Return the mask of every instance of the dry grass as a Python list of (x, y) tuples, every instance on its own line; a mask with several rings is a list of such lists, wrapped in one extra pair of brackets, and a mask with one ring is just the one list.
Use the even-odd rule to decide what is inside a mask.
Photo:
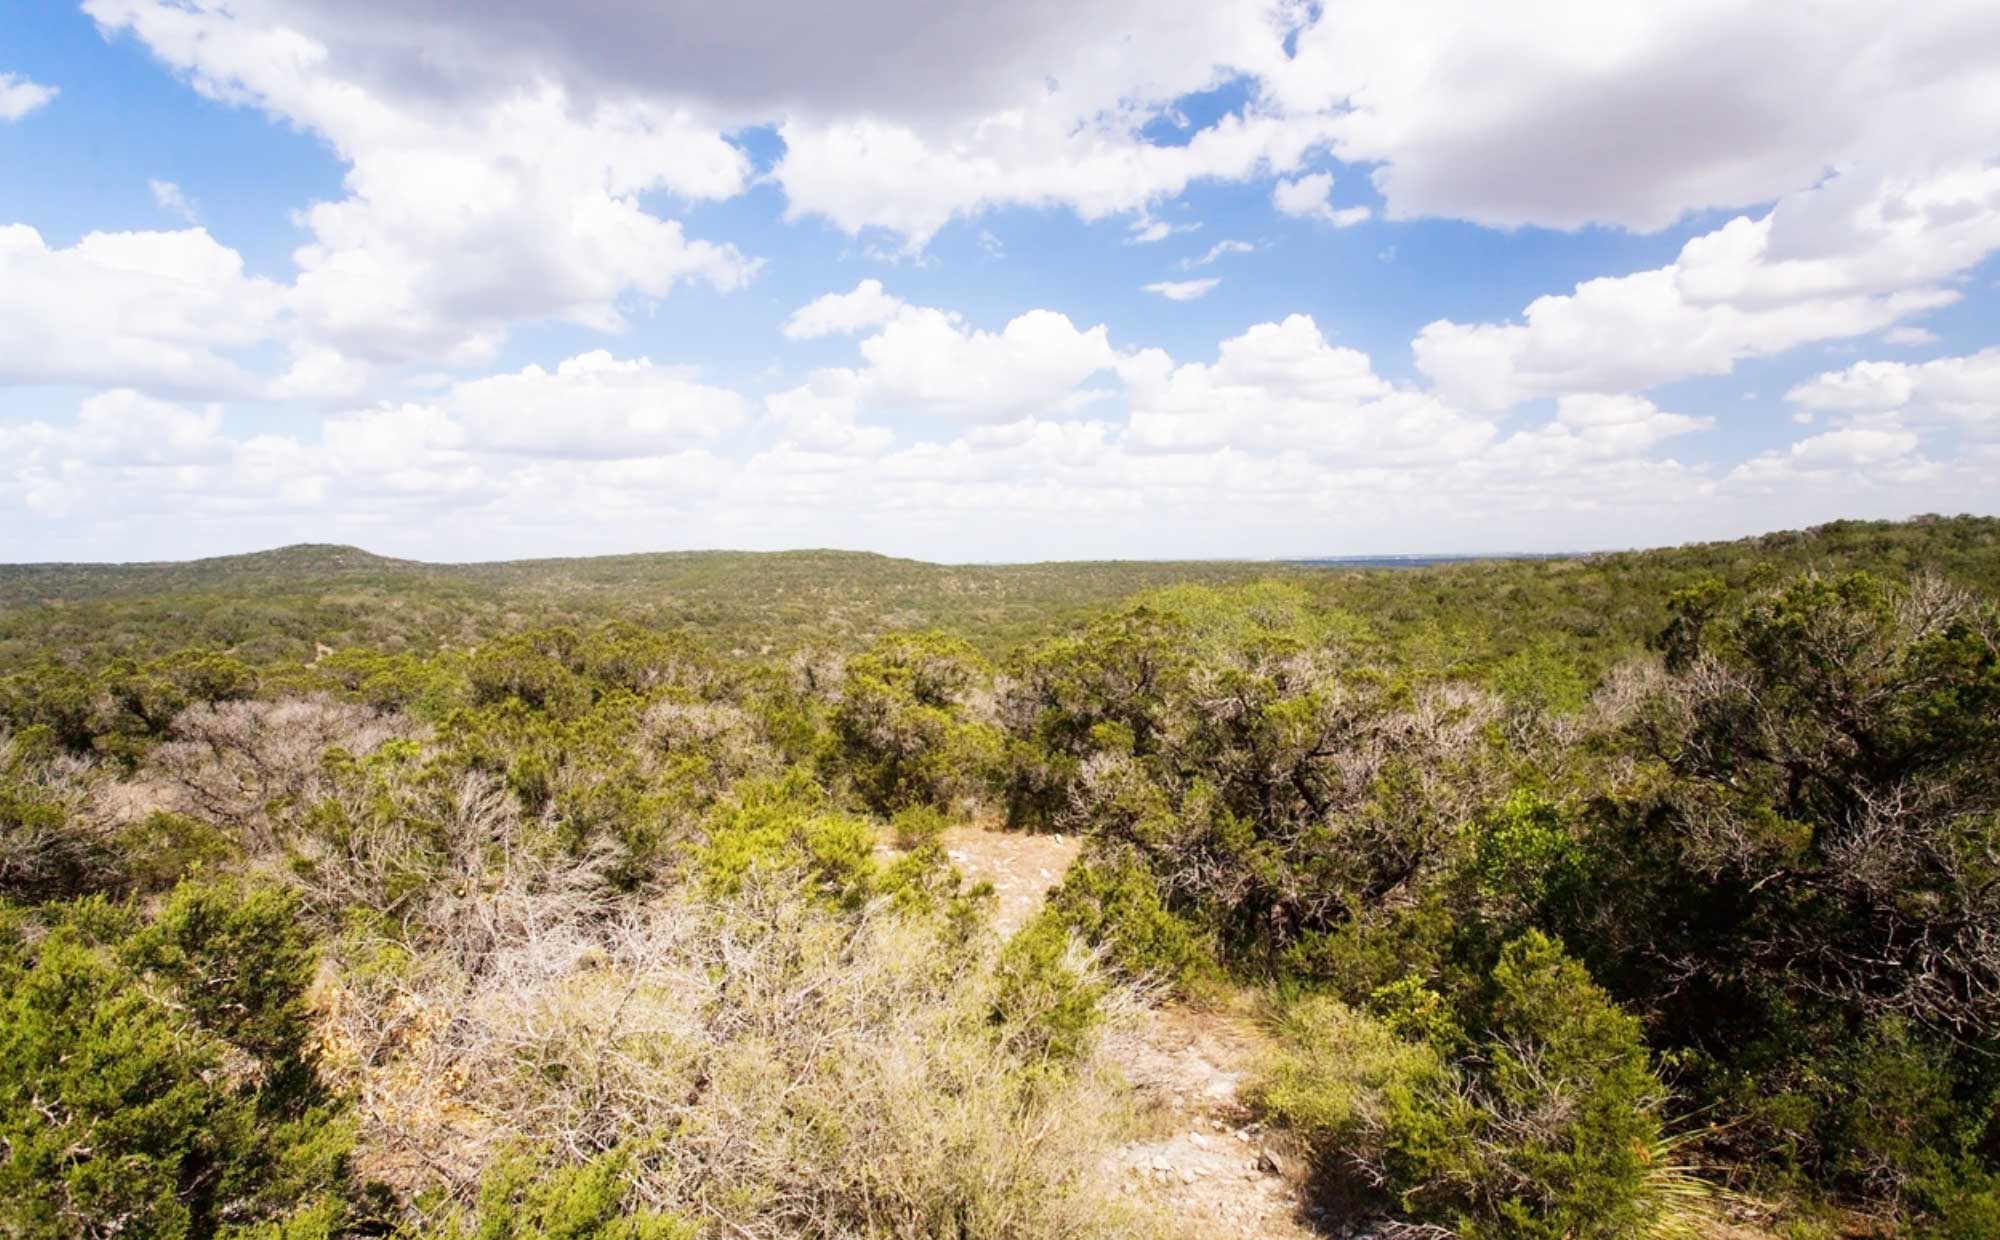
[[(1102, 1167), (1127, 1122), (1126, 1092), (1099, 1056), (1060, 1071), (1028, 1062), (992, 1027), (991, 941), (954, 942), (943, 920), (897, 914), (884, 903), (847, 913), (810, 898), (780, 876), (722, 901), (678, 891), (605, 915), (536, 919), (497, 910), (481, 920), (499, 929), (488, 952), (471, 967), (463, 957), (350, 936), (325, 993), (327, 1063), (360, 1097), (369, 1170), (412, 1192), (441, 1186), (463, 1201), (496, 1156), (523, 1145), (578, 1164), (613, 1148), (626, 1148), (641, 1196), (723, 1234), (746, 1237), (845, 1236), (1119, 1237), (1163, 1234), (1163, 1225), (1113, 1198)], [(480, 900), (515, 901), (502, 881)]]

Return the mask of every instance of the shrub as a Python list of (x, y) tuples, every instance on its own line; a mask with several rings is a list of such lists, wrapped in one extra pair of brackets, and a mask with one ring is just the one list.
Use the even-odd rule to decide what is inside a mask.
[(904, 850), (913, 850), (937, 843), (949, 824), (947, 817), (934, 806), (926, 804), (906, 807), (894, 813), (890, 824), (896, 846)]
[(1084, 1057), (1105, 1017), (1101, 1004), (1107, 988), (1095, 975), (1091, 960), (1057, 915), (1044, 908), (1019, 931), (1004, 947), (996, 967), (992, 1019), (1004, 1041), (1032, 1060), (1053, 1065), (1067, 1064)]
[(1216, 974), (1213, 947), (1195, 927), (1165, 906), (1151, 872), (1137, 859), (1128, 855), (1088, 860), (1072, 866), (1047, 902), (1052, 915), (1083, 939), (1104, 949), (1106, 961), (1132, 981), (1157, 980), (1184, 990)]
[(136, 965), (173, 986), (181, 1007), (201, 1026), (271, 1066), (287, 1066), (302, 1057), (310, 1028), (304, 995), (312, 977), (314, 953), (300, 918), (299, 900), (292, 892), (268, 887), (240, 888), (189, 881), (177, 886), (156, 919), (126, 947), (126, 954)]
[[(611, 1199), (702, 1221), (705, 1234), (769, 1236), (1007, 1236), (1025, 1240), (1082, 1240), (1133, 1235), (1130, 1219), (1100, 1178), (1119, 1108), (1108, 1073), (1088, 1051), (1053, 1072), (1034, 1039), (993, 1023), (1001, 986), (984, 964), (985, 938), (961, 939), (950, 917), (904, 915), (890, 899), (849, 907), (806, 895), (791, 875), (754, 870), (734, 893), (707, 896), (695, 885), (616, 912), (515, 921), (471, 973), (426, 949), (389, 962), (344, 940), (330, 1003), (342, 1077), (370, 1083), (369, 1137), (402, 1155), (389, 1168), (405, 1193), (478, 1189), (513, 1235), (555, 1234), (556, 1203), (534, 1182), (565, 1167), (591, 1167), (558, 1194), (591, 1229), (607, 1225)], [(603, 1150), (616, 1151), (618, 1173), (593, 1164)], [(517, 1162), (523, 1149), (538, 1151), (536, 1166)]]
[(832, 712), (832, 759), (870, 809), (887, 814), (916, 804), (947, 808), (956, 800), (980, 792), (997, 763), (1001, 742), (992, 726), (970, 716), (971, 693), (988, 675), (984, 661), (963, 641), (937, 632), (887, 637), (846, 663), (839, 698)]
[(1665, 1094), (1650, 1068), (1637, 1021), (1619, 1010), (1554, 943), (1532, 930), (1507, 946), (1493, 972), (1489, 1020), (1473, 1053), (1453, 1065), (1438, 1064), (1388, 1088), (1384, 1169), (1403, 1209), (1422, 1221), (1450, 1226), (1471, 1240), (1615, 1240), (1641, 1233), (1664, 1211), (1655, 1159), (1662, 1148), (1657, 1112)]
[(1278, 1024), (1280, 1049), (1250, 1089), (1250, 1101), (1261, 1113), (1302, 1137), (1322, 1172), (1340, 1175), (1352, 1165), (1378, 1166), (1383, 1153), (1389, 1093), (1435, 1074), (1440, 1068), (1437, 1053), (1427, 1044), (1405, 1040), (1390, 1026), (1329, 996), (1314, 996), (1289, 1005)]
[[(312, 1087), (311, 1068), (293, 1058), (291, 1070), (273, 1074), (261, 1054), (295, 1055), (305, 968), (294, 937), (275, 925), (261, 897), (199, 890), (179, 892), (160, 926), (133, 931), (132, 917), (96, 900), (55, 911), (49, 932), (30, 950), (15, 945), (0, 966), (0, 1177), (0, 1233), (26, 1238), (124, 1234), (170, 1238), (212, 1236), (219, 1227), (281, 1218), (302, 1200), (344, 1191), (351, 1127)], [(157, 969), (146, 966), (156, 950), (194, 930), (195, 910), (235, 932), (223, 949), (234, 975), (218, 980), (190, 955), (172, 956)]]
[(442, 1228), (435, 1240), (693, 1240), (699, 1229), (673, 1215), (646, 1207), (633, 1188), (626, 1154), (614, 1151), (577, 1166), (552, 1165), (519, 1153), (501, 1158), (488, 1170), (479, 1193), (475, 1226), (469, 1229), (455, 1223)]
[(123, 881), (127, 858), (119, 842), (117, 828), (98, 807), (95, 794), (101, 781), (91, 761), (56, 749), (48, 729), (37, 726), (11, 738), (0, 733), (0, 897), (28, 900), (55, 899), (114, 888)]

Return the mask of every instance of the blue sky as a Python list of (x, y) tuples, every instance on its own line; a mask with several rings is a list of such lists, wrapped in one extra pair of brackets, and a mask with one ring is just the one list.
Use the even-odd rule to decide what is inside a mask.
[(2000, 18), (1989, 5), (1940, 0), (1883, 27), (1869, 3), (1523, 4), (1500, 21), (1477, 3), (1043, 2), (963, 12), (892, 0), (772, 19), (693, 3), (397, 0), (89, 0), (9, 5), (0, 29), (0, 560), (181, 558), (314, 539), (442, 560), (710, 546), (847, 546), (947, 560), (1538, 550), (1643, 545), (1917, 511), (2000, 511)]

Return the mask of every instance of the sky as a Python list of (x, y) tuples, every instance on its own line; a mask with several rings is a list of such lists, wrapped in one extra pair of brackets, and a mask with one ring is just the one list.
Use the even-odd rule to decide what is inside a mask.
[(949, 561), (1555, 551), (1657, 545), (1924, 512), (2000, 514), (2000, 4), (1947, 0), (1884, 9), (1876, 0), (1318, 0), (1017, 0), (1007, 5), (567, 0), (0, 0), (0, 561), (175, 559), (313, 540), (444, 561), (698, 548), (844, 547)]

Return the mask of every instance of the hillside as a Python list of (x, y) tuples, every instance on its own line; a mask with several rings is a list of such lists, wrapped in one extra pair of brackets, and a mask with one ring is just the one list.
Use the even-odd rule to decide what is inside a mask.
[(755, 651), (816, 641), (847, 645), (888, 629), (948, 626), (993, 647), (1141, 591), (1177, 582), (1225, 583), (1294, 570), (1268, 565), (1148, 561), (952, 567), (849, 551), (689, 552), (449, 565), (394, 560), (349, 547), (305, 545), (252, 554), (175, 563), (110, 565), (46, 564), (0, 566), (0, 666), (30, 649), (69, 649), (92, 659), (118, 653), (146, 654), (191, 644), (225, 645), (256, 659), (310, 658), (316, 646), (385, 645), (421, 650), (474, 643), (527, 625), (590, 625), (613, 617), (664, 630), (692, 632), (726, 650)]
[(253, 661), (309, 661), (320, 647), (366, 646), (423, 651), (476, 644), (501, 634), (544, 625), (592, 626), (613, 619), (690, 635), (719, 651), (758, 655), (814, 643), (853, 648), (883, 632), (938, 627), (959, 632), (989, 654), (1006, 653), (1125, 598), (1173, 584), (1227, 584), (1273, 577), (1299, 581), (1329, 605), (1365, 618), (1379, 632), (1432, 629), (1439, 643), (1474, 661), (1503, 656), (1557, 633), (1586, 652), (1605, 657), (1659, 628), (1669, 590), (1707, 574), (1742, 582), (1759, 572), (1803, 568), (1933, 569), (1969, 585), (2000, 590), (2000, 518), (1955, 517), (1906, 522), (1848, 522), (1733, 541), (1629, 552), (1439, 563), (1139, 561), (947, 566), (865, 553), (817, 550), (768, 553), (704, 551), (446, 565), (391, 559), (352, 547), (306, 544), (252, 554), (169, 563), (0, 565), (0, 670), (49, 653), (94, 660), (120, 655), (149, 656), (192, 644), (224, 648)]

